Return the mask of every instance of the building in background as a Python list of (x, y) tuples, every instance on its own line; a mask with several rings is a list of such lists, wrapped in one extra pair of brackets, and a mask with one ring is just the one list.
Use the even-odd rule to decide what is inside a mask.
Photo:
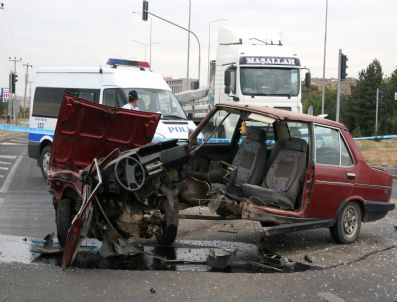
[(188, 82), (186, 78), (181, 78), (175, 79), (171, 77), (167, 76), (169, 77), (164, 77), (164, 79), (170, 87), (171, 89), (174, 94), (179, 93), (183, 91), (190, 90), (198, 89), (198, 80), (196, 79), (189, 79), (189, 81)]

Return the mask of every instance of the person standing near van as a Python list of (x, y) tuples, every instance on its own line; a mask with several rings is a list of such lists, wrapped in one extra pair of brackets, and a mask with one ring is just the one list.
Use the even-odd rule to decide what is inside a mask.
[(121, 108), (126, 109), (134, 110), (138, 111), (140, 110), (138, 106), (137, 107), (138, 96), (137, 92), (134, 90), (130, 90), (128, 96), (128, 103), (122, 106), (124, 107)]

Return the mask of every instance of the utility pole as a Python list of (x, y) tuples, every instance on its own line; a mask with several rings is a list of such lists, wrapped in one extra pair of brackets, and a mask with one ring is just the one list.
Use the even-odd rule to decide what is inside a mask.
[(24, 94), (23, 105), (23, 109), (26, 109), (26, 105), (27, 99), (26, 101), (27, 95), (27, 88), (29, 80), (29, 76), (28, 72), (29, 68), (34, 67), (28, 63), (27, 63), (22, 65), (25, 67), (26, 67), (25, 80)]
[(33, 81), (29, 81), (29, 99), (31, 99), (32, 95), (32, 84), (35, 82)]
[(378, 133), (378, 118), (379, 102), (379, 88), (377, 88), (376, 91), (376, 112), (375, 129), (375, 135), (379, 134)]
[[(8, 102), (8, 116), (13, 116), (14, 120), (15, 120), (15, 124), (17, 124), (17, 116), (13, 109), (15, 109), (14, 102), (17, 102), (16, 97), (16, 93), (12, 94), (11, 95), (11, 100)], [(13, 60), (10, 56), (9, 58), (9, 61), (14, 63), (14, 73), (16, 76), (16, 69), (17, 63), (18, 63), (22, 62), (22, 58), (17, 59), (15, 56)], [(11, 101), (11, 108), (10, 106), (10, 102)]]

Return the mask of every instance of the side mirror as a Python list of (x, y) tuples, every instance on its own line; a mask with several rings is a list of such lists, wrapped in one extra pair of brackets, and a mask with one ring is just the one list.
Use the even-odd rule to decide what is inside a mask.
[(231, 89), (230, 86), (225, 86), (224, 91), (225, 94), (229, 95), (231, 93)]
[(311, 86), (311, 73), (309, 72), (308, 71), (305, 75), (305, 86), (308, 88), (312, 87)]

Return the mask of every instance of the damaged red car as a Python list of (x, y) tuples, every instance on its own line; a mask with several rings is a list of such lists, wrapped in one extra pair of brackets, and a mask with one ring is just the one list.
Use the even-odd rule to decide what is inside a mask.
[[(111, 108), (65, 95), (55, 133), (48, 179), (50, 191), (53, 195), (59, 241), (65, 248), (64, 261), (69, 264), (82, 237), (94, 237), (115, 248), (119, 239), (132, 237), (155, 238), (162, 244), (172, 244), (176, 237), (179, 218), (207, 219), (247, 219), (260, 222), (268, 235), (322, 227), (329, 228), (333, 240), (342, 243), (351, 243), (359, 236), (361, 223), (383, 218), (395, 206), (390, 201), (393, 177), (385, 171), (368, 166), (345, 126), (323, 118), (265, 107), (227, 103), (217, 105), (190, 136), (188, 143), (175, 140), (151, 143), (159, 118), (159, 114)], [(197, 205), (208, 206), (214, 215), (199, 217), (179, 214), (179, 209)]]

